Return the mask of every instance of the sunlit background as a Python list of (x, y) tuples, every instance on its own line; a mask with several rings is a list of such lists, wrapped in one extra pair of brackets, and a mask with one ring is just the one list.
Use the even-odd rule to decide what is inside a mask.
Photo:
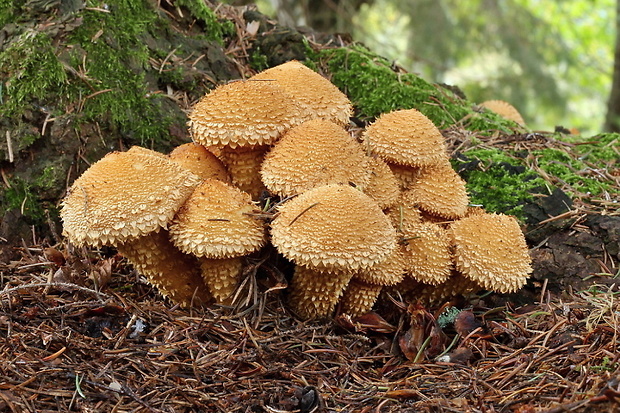
[(352, 37), (411, 72), (417, 73), (427, 80), (459, 86), (471, 101), (476, 102), (492, 99), (504, 99), (519, 108), (531, 129), (548, 131), (559, 125), (578, 129), (584, 135), (599, 133), (603, 128), (612, 78), (615, 35), (615, 0), (303, 0), (257, 0), (256, 4), (260, 11), (290, 26), (307, 26), (322, 32), (351, 33)]

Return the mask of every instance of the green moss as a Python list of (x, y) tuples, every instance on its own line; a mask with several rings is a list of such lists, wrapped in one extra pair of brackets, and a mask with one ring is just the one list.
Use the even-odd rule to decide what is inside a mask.
[(381, 114), (400, 109), (416, 108), (429, 118), (441, 129), (461, 121), (467, 129), (489, 132), (493, 129), (508, 133), (512, 132), (514, 124), (486, 111), (474, 112), (471, 104), (448, 89), (430, 83), (411, 73), (398, 73), (392, 66), (391, 62), (360, 46), (353, 45), (345, 48), (325, 49), (309, 54), (309, 58), (328, 68), (333, 83), (347, 94), (356, 108), (358, 117), (367, 120), (373, 120)]
[(2, 212), (9, 210), (18, 210), (28, 219), (29, 223), (37, 223), (42, 221), (44, 217), (44, 208), (36, 193), (26, 181), (19, 179), (15, 179), (10, 182), (10, 188), (5, 189), (2, 195), (2, 201), (0, 204)]
[(524, 204), (533, 199), (533, 194), (545, 192), (545, 182), (541, 177), (527, 169), (518, 158), (512, 157), (500, 150), (494, 149), (474, 149), (466, 152), (453, 162), (455, 168), (466, 181), (472, 204), (482, 206), (489, 212), (499, 212), (516, 216), (521, 219), (523, 218), (522, 210)]
[(0, 0), (0, 27), (4, 27), (6, 24), (14, 22), (16, 18), (19, 14), (19, 11), (25, 0)]
[(263, 54), (260, 47), (256, 47), (252, 52), (250, 56), (249, 63), (252, 69), (256, 70), (258, 72), (265, 70), (269, 67), (267, 56)]
[(537, 165), (544, 171), (551, 176), (558, 179), (562, 183), (567, 184), (574, 190), (585, 194), (594, 195), (598, 195), (605, 191), (614, 191), (613, 187), (608, 183), (597, 179), (596, 172), (588, 165), (582, 161), (572, 157), (567, 153), (558, 149), (545, 149), (533, 151), (532, 154), (537, 161)]
[(231, 35), (235, 30), (233, 22), (227, 21), (223, 23), (218, 22), (217, 15), (207, 6), (205, 1), (201, 0), (176, 0), (176, 5), (187, 8), (194, 17), (202, 22), (205, 26), (205, 33), (207, 33), (208, 40), (213, 40), (223, 44), (223, 39), (224, 35)]
[(0, 117), (7, 118), (15, 118), (26, 109), (41, 102), (47, 101), (50, 96), (56, 95), (60, 91), (64, 91), (67, 86), (67, 77), (62, 65), (57, 58), (49, 36), (44, 33), (33, 30), (27, 30), (12, 39), (11, 43), (0, 54), (0, 78), (3, 84), (2, 95), (2, 104), (0, 108)]
[(602, 164), (620, 159), (620, 134), (616, 133), (604, 133), (592, 137), (586, 138), (580, 136), (572, 137), (574, 136), (563, 137), (562, 140), (576, 145), (570, 150), (579, 155), (579, 159), (592, 164)]

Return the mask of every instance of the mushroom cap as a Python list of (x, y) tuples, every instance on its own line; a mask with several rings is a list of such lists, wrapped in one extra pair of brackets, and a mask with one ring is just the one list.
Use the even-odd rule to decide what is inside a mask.
[(363, 135), (364, 141), (371, 153), (383, 158), (386, 162), (419, 167), (433, 165), (447, 158), (445, 140), (438, 128), (434, 125), (432, 121), (416, 109), (394, 111), (381, 115), (375, 122), (368, 127)]
[(346, 287), (340, 300), (340, 311), (345, 314), (347, 314), (354, 318), (365, 314), (371, 310), (378, 298), (383, 286), (381, 285), (370, 284), (354, 279), (352, 279)]
[(272, 244), (287, 258), (304, 266), (332, 271), (354, 271), (370, 267), (388, 257), (396, 247), (396, 232), (386, 216), (372, 199), (358, 190), (347, 185), (328, 185), (312, 189), (286, 202), (280, 206), (278, 214), (271, 224)]
[(218, 180), (208, 179), (199, 185), (179, 210), (171, 224), (169, 230), (172, 242), (183, 252), (210, 258), (230, 258), (245, 255), (257, 250), (265, 244), (265, 228), (263, 222), (250, 215), (261, 211), (252, 202), (249, 194)]
[(369, 164), (370, 180), (363, 190), (364, 192), (377, 202), (382, 209), (386, 209), (396, 204), (400, 195), (400, 191), (399, 182), (387, 164), (382, 159), (375, 157), (368, 157)]
[(203, 146), (193, 142), (191, 142), (175, 147), (169, 155), (169, 159), (179, 164), (204, 180), (205, 179), (213, 178), (227, 183), (231, 183), (231, 177), (223, 163), (215, 155), (210, 152)]
[(346, 184), (351, 183), (360, 188), (364, 188), (371, 178), (367, 170), (369, 160), (358, 143), (341, 127), (332, 122), (319, 119), (313, 119), (291, 129), (284, 135), (266, 155), (260, 171), (263, 182), (270, 191), (283, 197), (299, 194), (309, 189), (330, 184)]
[(518, 110), (514, 106), (507, 102), (502, 100), (489, 100), (484, 102), (480, 103), (480, 105), (493, 112), (497, 114), (522, 126), (525, 126), (525, 122), (522, 116)]
[(411, 233), (412, 229), (411, 225), (417, 224), (422, 222), (422, 213), (411, 200), (405, 197), (404, 191), (399, 197), (395, 205), (392, 206), (388, 209), (387, 214), (392, 224), (399, 234)]
[(135, 153), (165, 158), (167, 156), (164, 154), (151, 149), (135, 145), (131, 147), (125, 152), (132, 154)]
[(232, 183), (240, 189), (251, 195), (252, 199), (258, 200), (263, 192), (266, 188), (261, 180), (260, 171), (265, 155), (270, 147), (266, 145), (261, 146), (233, 148), (229, 147), (222, 147), (218, 156), (222, 161), (226, 167), (232, 178)]
[(420, 169), (416, 182), (407, 190), (403, 192), (403, 196), (404, 202), (409, 202), (417, 205), (420, 209), (433, 215), (448, 219), (454, 219), (463, 217), (466, 213), (469, 202), (465, 182), (452, 168), (449, 162), (447, 162)]
[(453, 263), (451, 251), (451, 240), (446, 231), (438, 225), (430, 222), (420, 222), (422, 223), (412, 224), (407, 230), (402, 248), (404, 256), (405, 268), (406, 273), (411, 277), (416, 280), (427, 284), (436, 285), (445, 281), (450, 277), (453, 267)]
[(349, 123), (349, 119), (352, 114), (352, 106), (347, 96), (328, 80), (319, 74), (297, 61), (290, 61), (258, 73), (249, 80), (272, 80), (298, 102), (308, 119), (317, 117), (334, 122), (340, 125), (345, 125)]
[(455, 244), (455, 255), (456, 269), (466, 277), (471, 279), (486, 289), (501, 292), (514, 292), (523, 286), (532, 271), (531, 262), (525, 238), (519, 226), (518, 222), (514, 217), (501, 214), (487, 214), (470, 215), (460, 220), (451, 223), (450, 228)]
[(304, 319), (318, 318), (322, 319), (329, 318), (334, 312), (336, 305), (346, 286), (351, 281), (352, 273), (333, 273), (316, 269), (312, 269), (297, 265), (294, 272), (290, 287), (290, 293), (288, 299), (289, 307), (299, 316)]
[(198, 260), (194, 256), (182, 253), (169, 240), (168, 232), (162, 229), (138, 238), (130, 240), (118, 246), (118, 250), (134, 267), (140, 273), (146, 277), (148, 282), (156, 287), (162, 295), (168, 297), (172, 302), (180, 304), (185, 307), (210, 304), (212, 297), (200, 274)]
[(194, 107), (189, 116), (189, 129), (194, 141), (207, 147), (213, 145), (227, 145), (233, 148), (240, 146), (269, 145), (273, 143), (287, 130), (304, 120), (302, 112), (297, 102), (292, 99), (284, 90), (272, 82), (258, 81), (239, 81), (219, 86), (201, 99)]
[(91, 166), (74, 182), (62, 203), (61, 217), (63, 221), (64, 233), (75, 245), (115, 245), (147, 234), (167, 225), (178, 209), (192, 192), (200, 180), (197, 176), (163, 156), (154, 156), (136, 151), (132, 152), (112, 152)]

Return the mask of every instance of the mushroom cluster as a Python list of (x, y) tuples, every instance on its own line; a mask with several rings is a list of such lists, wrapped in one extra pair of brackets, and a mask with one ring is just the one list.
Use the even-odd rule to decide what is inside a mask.
[[(328, 318), (337, 311), (358, 317), (372, 308), (384, 287), (430, 301), (479, 288), (511, 293), (523, 286), (531, 271), (527, 245), (515, 218), (470, 207), (465, 183), (451, 167), (441, 131), (425, 116), (414, 108), (383, 114), (358, 137), (347, 129), (353, 108), (347, 97), (325, 78), (295, 60), (259, 73), (250, 79), (218, 86), (193, 107), (188, 123), (193, 142), (180, 146), (167, 155), (136, 147), (128, 151), (111, 153), (85, 171), (74, 183), (63, 202), (64, 233), (75, 245), (114, 245), (163, 294), (184, 306), (214, 302), (228, 304), (242, 278), (245, 257), (269, 244), (295, 265), (287, 296), (290, 309), (302, 318)], [(267, 218), (258, 203), (267, 198), (277, 204), (276, 213)]]

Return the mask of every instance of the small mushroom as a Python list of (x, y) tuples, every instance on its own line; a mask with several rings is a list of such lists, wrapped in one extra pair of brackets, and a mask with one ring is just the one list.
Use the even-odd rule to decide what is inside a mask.
[(524, 285), (532, 271), (531, 262), (526, 242), (517, 220), (513, 217), (501, 214), (486, 214), (472, 215), (454, 222), (450, 226), (455, 245), (455, 254), (456, 270), (486, 289), (503, 293), (516, 291)]
[(346, 287), (340, 300), (340, 311), (354, 318), (365, 314), (370, 311), (376, 302), (384, 286), (364, 282), (357, 279), (352, 279)]
[(189, 115), (189, 127), (191, 135), (194, 141), (208, 147), (212, 145), (217, 146), (229, 146), (233, 148), (240, 146), (268, 145), (273, 143), (287, 130), (300, 123), (305, 119), (299, 104), (295, 101), (281, 88), (272, 82), (247, 80), (235, 82), (219, 86), (201, 99), (194, 107)]
[(203, 146), (194, 142), (190, 142), (177, 147), (168, 155), (169, 159), (179, 164), (204, 180), (205, 179), (214, 178), (227, 183), (231, 183), (231, 178), (224, 164), (213, 154)]
[(363, 188), (363, 192), (375, 200), (382, 209), (388, 208), (397, 203), (400, 193), (399, 182), (388, 165), (381, 159), (377, 157), (368, 157), (370, 179), (367, 185)]
[(417, 281), (433, 285), (438, 285), (445, 281), (450, 277), (453, 266), (452, 255), (450, 249), (451, 241), (446, 231), (438, 225), (430, 222), (420, 222), (409, 225), (404, 233), (403, 245), (402, 248), (404, 256), (405, 266), (405, 270), (408, 275)]
[(332, 122), (319, 119), (313, 119), (291, 129), (284, 135), (266, 155), (261, 170), (261, 176), (264, 183), (271, 192), (285, 197), (299, 194), (309, 189), (330, 184), (346, 184), (350, 183), (360, 188), (365, 187), (369, 180), (368, 165), (369, 158), (365, 155), (360, 145), (341, 127)]
[(260, 171), (266, 154), (270, 147), (267, 145), (261, 145), (250, 147), (241, 147), (233, 148), (226, 146), (220, 148), (220, 153), (218, 156), (222, 161), (231, 175), (233, 184), (243, 191), (251, 195), (252, 199), (257, 200), (266, 189), (261, 179)]
[(208, 289), (215, 299), (217, 303), (226, 304), (232, 304), (233, 295), (237, 288), (243, 274), (244, 264), (243, 257), (212, 259), (201, 257), (199, 259), (202, 277), (208, 285)]
[(449, 161), (420, 169), (415, 183), (407, 190), (403, 194), (404, 202), (409, 202), (415, 205), (420, 209), (432, 215), (447, 219), (455, 219), (463, 217), (466, 213), (469, 202), (465, 182), (452, 168)]
[(444, 137), (431, 120), (416, 109), (400, 110), (381, 115), (376, 121), (367, 128), (363, 136), (365, 144), (373, 155), (377, 155), (389, 163), (419, 167), (429, 166), (444, 161), (447, 157)]
[[(244, 256), (258, 250), (266, 243), (264, 223), (252, 216), (260, 211), (252, 202), (249, 194), (218, 180), (208, 179), (199, 185), (179, 210), (170, 226), (170, 237), (175, 246), (185, 253), (200, 257), (203, 277), (211, 292), (219, 301), (230, 295), (239, 281), (240, 273), (236, 263), (231, 264), (230, 271), (221, 269), (227, 264), (221, 262), (205, 261), (205, 259), (226, 259)], [(230, 279), (224, 280), (224, 274), (230, 274)]]
[(358, 190), (348, 185), (327, 185), (309, 190), (283, 204), (279, 209), (278, 214), (271, 224), (272, 244), (287, 258), (304, 266), (318, 269), (349, 272), (367, 268), (381, 261), (391, 254), (396, 247), (396, 232), (386, 216), (372, 199)]
[(349, 119), (352, 113), (352, 106), (347, 96), (328, 80), (299, 62), (295, 61), (290, 61), (266, 70), (254, 76), (249, 80), (271, 80), (283, 89), (299, 103), (307, 119), (318, 118), (331, 121), (343, 126), (349, 123)]
[(525, 122), (522, 116), (519, 112), (514, 106), (509, 103), (502, 100), (490, 100), (483, 102), (479, 105), (501, 116), (506, 119), (513, 121), (521, 126), (525, 126)]

